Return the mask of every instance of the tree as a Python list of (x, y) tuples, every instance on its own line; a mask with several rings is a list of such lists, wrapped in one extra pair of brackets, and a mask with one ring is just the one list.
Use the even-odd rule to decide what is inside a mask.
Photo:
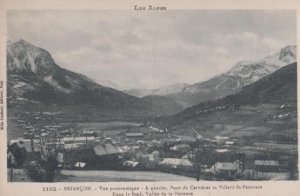
[(48, 182), (52, 182), (54, 179), (55, 171), (57, 166), (56, 153), (56, 152), (57, 151), (53, 150), (49, 153), (47, 161), (45, 163), (45, 181)]
[(19, 144), (17, 143), (12, 144), (9, 148), (10, 153), (11, 152), (15, 159), (16, 163), (16, 164), (18, 167), (22, 167), (22, 166), (26, 160), (27, 156), (26, 150), (24, 146), (23, 147), (23, 143), (22, 140)]
[(191, 159), (194, 169), (196, 176), (197, 181), (199, 181), (203, 170), (205, 167), (203, 166), (207, 166), (212, 164), (213, 162), (213, 158), (212, 154), (213, 152), (211, 148), (207, 145), (205, 143), (203, 140), (197, 140), (193, 148), (190, 159)]

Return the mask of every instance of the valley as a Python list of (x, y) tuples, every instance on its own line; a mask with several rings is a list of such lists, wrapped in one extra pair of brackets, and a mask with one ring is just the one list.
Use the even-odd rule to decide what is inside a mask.
[[(139, 91), (138, 89), (123, 92), (97, 83), (83, 75), (62, 68), (56, 64), (48, 52), (25, 41), (21, 40), (9, 45), (7, 61), (8, 71), (7, 99), (8, 133), (8, 148), (11, 155), (18, 158), (18, 163), (10, 162), (10, 167), (23, 168), (32, 181), (47, 182), (55, 180), (55, 170), (62, 171), (59, 181), (108, 181), (157, 180), (155, 176), (168, 180), (175, 175), (181, 175), (180, 179), (213, 180), (293, 180), (298, 179), (297, 161), (298, 157), (297, 122), (297, 66), (294, 46), (287, 46), (274, 55), (252, 62), (239, 62), (229, 71), (202, 82), (190, 85), (186, 84), (177, 84), (154, 90)], [(117, 171), (132, 172), (132, 176), (128, 178), (114, 176)], [(95, 170), (108, 171), (104, 176), (93, 174)], [(145, 178), (144, 172), (151, 172), (152, 178)], [(55, 169), (50, 171), (43, 170), (45, 166)], [(20, 150), (26, 154), (20, 157)], [(79, 172), (73, 170), (85, 170)]]
[(276, 53), (259, 60), (249, 61), (243, 61), (239, 62), (226, 72), (213, 77), (209, 80), (191, 84), (180, 83), (162, 87), (158, 89), (151, 90), (139, 89), (135, 89), (124, 91), (126, 93), (134, 96), (141, 97), (149, 95), (160, 95), (168, 97), (180, 104), (185, 108), (204, 102), (219, 99), (238, 92), (245, 86), (255, 82), (264, 77), (285, 66), (296, 62), (296, 46), (288, 45)]

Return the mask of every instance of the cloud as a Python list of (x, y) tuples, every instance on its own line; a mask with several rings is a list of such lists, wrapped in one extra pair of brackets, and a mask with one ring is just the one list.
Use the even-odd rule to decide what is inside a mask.
[(238, 61), (260, 58), (273, 53), (288, 44), (296, 44), (296, 16), (294, 11), (240, 11), (232, 10), (228, 11), (214, 10), (209, 11), (201, 10), (173, 10), (157, 13), (114, 10), (100, 11), (77, 11), (57, 10), (29, 11), (16, 10), (8, 12), (8, 35), (10, 39), (15, 40), (22, 38), (49, 51), (59, 66), (81, 73), (99, 81), (103, 80), (112, 82), (125, 89), (134, 88), (156, 88), (169, 84), (182, 82), (193, 83), (202, 81), (230, 69)]

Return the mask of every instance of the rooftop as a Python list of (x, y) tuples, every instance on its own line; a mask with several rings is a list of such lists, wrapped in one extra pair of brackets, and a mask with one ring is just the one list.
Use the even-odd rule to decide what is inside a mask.
[(94, 148), (94, 151), (96, 155), (96, 156), (100, 156), (114, 154), (120, 153), (121, 152), (117, 149), (111, 144), (104, 144), (106, 145), (98, 144), (100, 145), (96, 145)]
[(239, 165), (237, 163), (223, 162), (217, 162), (214, 166), (215, 170), (224, 170), (222, 171), (226, 170), (228, 171), (237, 170), (239, 169)]
[(136, 167), (139, 163), (140, 162), (130, 161), (128, 160), (124, 162), (123, 165), (124, 166), (132, 167), (132, 168)]
[(162, 165), (181, 166), (179, 165), (184, 166), (192, 166), (192, 163), (187, 159), (171, 158), (167, 158), (163, 159), (160, 163)]
[(95, 137), (93, 136), (91, 137), (66, 137), (62, 138), (62, 141), (66, 141), (64, 142), (69, 141), (86, 141), (87, 140), (88, 141), (95, 140)]
[(137, 136), (142, 136), (145, 134), (143, 133), (126, 133), (126, 136), (132, 137)]
[(254, 164), (257, 165), (272, 166), (279, 166), (279, 161), (271, 160), (255, 160)]

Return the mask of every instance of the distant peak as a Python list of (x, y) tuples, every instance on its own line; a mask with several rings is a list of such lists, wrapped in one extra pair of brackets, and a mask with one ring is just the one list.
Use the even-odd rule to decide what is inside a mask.
[(296, 48), (298, 46), (296, 45), (288, 45), (286, 46), (282, 49), (289, 48)]
[(11, 64), (11, 70), (16, 71), (20, 71), (20, 70), (24, 71), (29, 71), (34, 73), (43, 74), (45, 75), (49, 73), (57, 67), (49, 52), (32, 44), (22, 39), (19, 40), (13, 43), (9, 44), (7, 49), (12, 57), (13, 58), (18, 60), (16, 62)]
[(244, 60), (242, 61), (240, 61), (236, 63), (236, 66), (245, 66), (243, 65), (253, 64), (254, 62), (255, 61)]
[(16, 42), (23, 43), (29, 43), (23, 39), (20, 39)]
[(283, 60), (289, 56), (293, 58), (296, 58), (297, 54), (296, 53), (296, 45), (287, 45), (287, 46), (281, 49), (279, 59), (282, 60)]
[(31, 44), (23, 39), (19, 39), (16, 43), (18, 43), (24, 45), (28, 45)]
[(281, 49), (281, 52), (286, 52), (291, 51), (289, 52), (295, 53), (295, 52), (297, 48), (297, 46), (295, 45), (288, 45)]
[(36, 47), (30, 43), (29, 42), (24, 40), (25, 39), (19, 39), (19, 40), (15, 42), (11, 42), (7, 45), (19, 46), (24, 47)]

